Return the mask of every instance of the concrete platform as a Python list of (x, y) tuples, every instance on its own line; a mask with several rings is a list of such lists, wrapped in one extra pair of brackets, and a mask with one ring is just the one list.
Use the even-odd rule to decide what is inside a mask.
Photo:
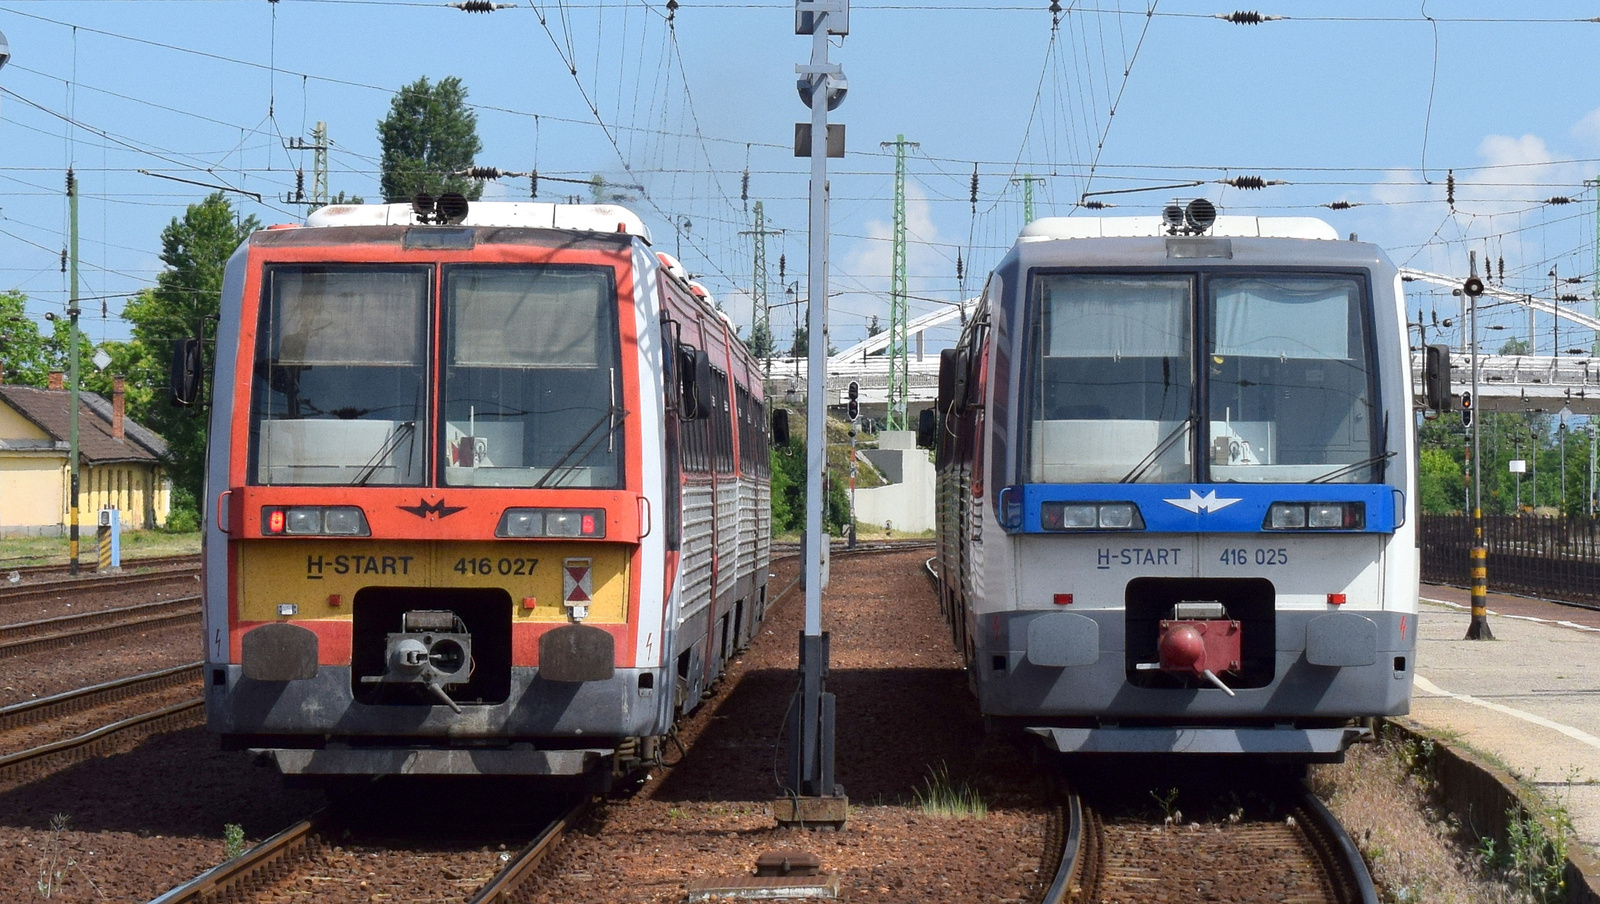
[(1424, 584), (1421, 589), (1416, 681), (1410, 720), (1429, 732), (1444, 733), (1485, 754), (1570, 813), (1577, 836), (1592, 858), (1600, 853), (1600, 611), (1491, 593), (1488, 600), (1493, 641), (1464, 640), (1470, 619), (1468, 590)]

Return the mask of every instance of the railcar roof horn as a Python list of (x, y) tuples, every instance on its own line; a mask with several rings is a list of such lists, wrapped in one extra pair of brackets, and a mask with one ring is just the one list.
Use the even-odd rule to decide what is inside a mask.
[(1162, 217), (1169, 235), (1202, 235), (1217, 222), (1217, 210), (1214, 203), (1205, 198), (1196, 198), (1185, 203), (1175, 200), (1164, 207)]

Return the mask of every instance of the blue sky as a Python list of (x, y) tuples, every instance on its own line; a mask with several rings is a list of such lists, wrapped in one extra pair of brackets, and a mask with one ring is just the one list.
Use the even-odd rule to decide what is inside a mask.
[[(900, 135), (919, 145), (908, 153), (909, 289), (914, 317), (961, 298), (955, 262), (962, 257), (969, 296), (1012, 241), (1023, 220), (1022, 175), (1033, 175), (1035, 215), (1080, 215), (1080, 193), (1203, 180), (1201, 187), (1100, 196), (1119, 205), (1105, 214), (1149, 214), (1174, 197), (1208, 196), (1230, 214), (1317, 216), (1387, 248), (1397, 263), (1464, 276), (1468, 249), (1506, 263), (1506, 289), (1549, 295), (1549, 269), (1588, 280), (1595, 267), (1595, 189), (1583, 183), (1600, 175), (1600, 22), (1600, 3), (1288, 2), (1254, 9), (1283, 19), (1243, 25), (1219, 19), (1237, 6), (1140, 0), (1067, 3), (1055, 29), (1045, 2), (878, 2), (854, 3), (850, 34), (829, 51), (849, 77), (849, 96), (831, 118), (848, 126), (848, 157), (833, 161), (832, 344), (843, 348), (860, 338), (874, 313), (887, 322), (894, 155), (879, 145)], [(768, 228), (769, 296), (778, 343), (787, 343), (794, 319), (778, 270), (805, 295), (807, 161), (791, 154), (792, 124), (809, 116), (794, 92), (794, 66), (809, 58), (810, 39), (794, 35), (791, 3), (682, 1), (668, 29), (665, 1), (542, 2), (473, 15), (440, 3), (309, 0), (0, 0), (0, 25), (14, 56), (0, 72), (0, 286), (27, 292), (32, 317), (64, 309), (67, 290), (58, 255), (66, 240), (65, 166), (78, 170), (85, 329), (94, 340), (126, 338), (120, 306), (159, 273), (159, 231), (208, 190), (138, 170), (260, 193), (262, 202), (232, 193), (237, 208), (268, 223), (296, 221), (301, 209), (281, 201), (312, 156), (284, 146), (329, 123), (331, 188), (377, 200), (377, 126), (395, 90), (419, 77), (460, 76), (478, 110), (482, 165), (541, 172), (541, 201), (587, 191), (558, 177), (645, 186), (634, 202), (663, 250), (678, 252), (741, 325), (751, 319), (751, 204), (762, 200)], [(1449, 293), (1415, 286), (1409, 309), (1454, 316)], [(485, 197), (527, 198), (528, 179), (505, 179)], [(1253, 192), (1219, 184), (1240, 175), (1288, 182)], [(1495, 337), (1527, 334), (1526, 315), (1490, 312), (1508, 328)], [(1567, 287), (1589, 311), (1592, 282)], [(1446, 172), (1455, 170), (1455, 206), (1446, 203)], [(968, 196), (974, 163), (980, 175), (977, 205)]]

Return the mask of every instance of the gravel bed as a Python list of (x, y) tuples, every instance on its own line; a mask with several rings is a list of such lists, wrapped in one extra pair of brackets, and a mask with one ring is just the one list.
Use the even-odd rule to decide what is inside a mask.
[[(584, 831), (569, 837), (542, 870), (539, 889), (525, 900), (567, 904), (681, 901), (692, 879), (750, 875), (761, 852), (796, 848), (818, 855), (822, 870), (840, 874), (842, 888), (851, 902), (1017, 902), (1035, 900), (1051, 878), (1044, 845), (1051, 813), (1028, 755), (1007, 742), (986, 737), (921, 563), (929, 553), (836, 558), (822, 610), (831, 645), (829, 691), (837, 695), (837, 775), (852, 803), (844, 832), (778, 829), (771, 806), (780, 791), (773, 773), (783, 754), (781, 728), (795, 683), (798, 640), (804, 617), (804, 597), (797, 589), (770, 611), (760, 636), (734, 664), (714, 695), (683, 727), (689, 753), (676, 767), (659, 771), (635, 797), (609, 803)], [(983, 818), (944, 819), (924, 814), (916, 803), (933, 767), (944, 767), (952, 782), (976, 789), (989, 807)], [(788, 585), (794, 565), (781, 562), (771, 585), (774, 592)]]
[(0, 658), (0, 707), (81, 688), (108, 681), (198, 661), (202, 658), (203, 648), (197, 624), (164, 626), (140, 633), (84, 643), (63, 649), (45, 650), (24, 655)]
[[(201, 585), (196, 572), (173, 572), (169, 579), (120, 588), (108, 578), (100, 579), (89, 577), (56, 585), (56, 592), (50, 599), (15, 601), (0, 599), (0, 624), (12, 624), (97, 611), (165, 599), (200, 595)], [(9, 586), (0, 581), (0, 589)]]

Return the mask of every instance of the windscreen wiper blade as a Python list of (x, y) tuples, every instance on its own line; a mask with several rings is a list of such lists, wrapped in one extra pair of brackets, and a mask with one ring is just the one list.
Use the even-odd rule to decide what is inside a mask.
[(1120, 479), (1118, 483), (1128, 483), (1135, 482), (1147, 472), (1162, 455), (1182, 436), (1186, 435), (1195, 420), (1194, 416), (1190, 415), (1154, 447), (1130, 472)]
[(378, 468), (382, 462), (399, 444), (402, 440), (411, 435), (415, 428), (415, 421), (408, 421), (402, 423), (387, 439), (352, 482), (353, 486), (364, 486)]

